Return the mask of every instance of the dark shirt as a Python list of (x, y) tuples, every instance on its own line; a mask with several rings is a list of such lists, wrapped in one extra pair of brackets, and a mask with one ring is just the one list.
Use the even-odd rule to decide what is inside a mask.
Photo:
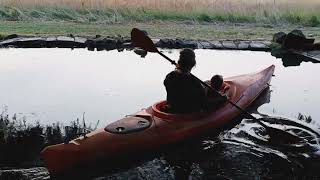
[(199, 111), (205, 107), (206, 101), (206, 93), (205, 89), (198, 80), (193, 77), (192, 75), (188, 74), (176, 70), (169, 73), (164, 80), (164, 84), (166, 88), (167, 94), (167, 101), (171, 112), (179, 113), (194, 112)]

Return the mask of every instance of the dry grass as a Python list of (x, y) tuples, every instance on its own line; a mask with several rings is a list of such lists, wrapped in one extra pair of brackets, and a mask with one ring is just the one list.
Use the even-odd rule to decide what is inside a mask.
[(93, 9), (110, 9), (108, 8), (116, 9), (129, 8), (131, 9), (140, 8), (160, 10), (197, 11), (202, 11), (220, 13), (224, 12), (231, 13), (252, 14), (270, 12), (271, 13), (286, 11), (294, 11), (315, 12), (320, 10), (320, 1), (318, 0), (245, 0), (1, 0), (0, 4), (8, 6), (43, 6), (66, 7), (78, 9), (84, 8)]

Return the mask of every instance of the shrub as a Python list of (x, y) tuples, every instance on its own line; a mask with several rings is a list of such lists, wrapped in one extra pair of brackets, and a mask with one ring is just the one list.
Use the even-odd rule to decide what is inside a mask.
[(0, 165), (5, 166), (17, 166), (25, 164), (37, 165), (41, 165), (44, 163), (38, 160), (41, 158), (39, 156), (40, 152), (45, 146), (60, 143), (66, 142), (88, 132), (84, 122), (82, 126), (79, 122), (79, 120), (71, 122), (71, 126), (67, 126), (63, 127), (60, 123), (56, 123), (52, 125), (43, 126), (38, 123), (31, 125), (26, 125), (26, 117), (21, 120), (17, 120), (16, 114), (10, 119), (6, 113), (2, 113), (0, 116)]
[(199, 21), (209, 22), (213, 20), (212, 19), (208, 14), (203, 13), (199, 15), (198, 18)]
[(309, 19), (308, 24), (309, 25), (313, 27), (319, 26), (320, 22), (318, 18), (316, 17), (318, 16), (313, 16)]

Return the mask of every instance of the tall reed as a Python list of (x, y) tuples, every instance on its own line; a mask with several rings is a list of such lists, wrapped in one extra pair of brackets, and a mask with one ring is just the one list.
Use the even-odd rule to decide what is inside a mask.
[(0, 4), (7, 6), (42, 6), (65, 7), (79, 9), (83, 8), (96, 9), (107, 9), (111, 8), (116, 9), (128, 8), (133, 9), (141, 8), (157, 10), (172, 11), (170, 10), (179, 11), (203, 11), (216, 12), (220, 13), (223, 12), (247, 14), (252, 14), (268, 12), (299, 11), (309, 12), (312, 11), (316, 11), (320, 9), (320, 0), (303, 0), (305, 1), (297, 0), (1, 0)]
[(176, 21), (194, 21), (205, 22), (218, 21), (241, 22), (258, 22), (271, 24), (287, 22), (292, 23), (299, 23), (307, 25), (316, 26), (320, 26), (320, 1), (318, 0), (220, 0), (0, 0), (0, 20), (13, 21), (31, 21), (35, 20), (42, 21), (70, 21), (77, 22), (114, 23), (133, 21), (171, 20)]

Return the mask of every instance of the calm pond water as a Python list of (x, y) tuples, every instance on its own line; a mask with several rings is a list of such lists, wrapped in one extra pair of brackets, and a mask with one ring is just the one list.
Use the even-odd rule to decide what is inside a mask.
[[(131, 51), (120, 52), (112, 51), (91, 52), (83, 49), (72, 50), (68, 49), (0, 49), (0, 78), (1, 86), (0, 95), (2, 110), (6, 109), (10, 115), (16, 113), (21, 119), (24, 115), (30, 121), (39, 121), (43, 123), (52, 123), (60, 121), (66, 124), (70, 121), (82, 117), (84, 112), (86, 121), (95, 123), (100, 119), (102, 126), (150, 105), (165, 98), (165, 90), (163, 84), (163, 78), (174, 68), (169, 63), (157, 54), (148, 54), (146, 58), (142, 59)], [(217, 73), (226, 77), (260, 70), (272, 64), (276, 65), (275, 76), (272, 81), (270, 102), (260, 107), (259, 112), (264, 114), (284, 116), (294, 118), (300, 113), (310, 116), (316, 120), (320, 117), (318, 110), (320, 86), (315, 82), (320, 64), (303, 63), (299, 66), (284, 68), (280, 60), (273, 57), (268, 52), (223, 51), (211, 50), (195, 50), (198, 62), (193, 74), (204, 80), (209, 79), (213, 74)], [(179, 51), (174, 49), (171, 53), (165, 52), (170, 58), (177, 59)]]
[[(273, 57), (268, 52), (196, 50), (197, 65), (193, 72), (201, 79), (205, 80), (217, 73), (226, 77), (260, 70), (272, 64), (276, 65), (275, 75), (272, 79), (270, 89), (262, 98), (261, 104), (251, 111), (256, 115), (278, 116), (289, 118), (290, 121), (280, 120), (276, 122), (268, 121), (272, 124), (286, 124), (288, 129), (310, 140), (311, 148), (295, 148), (266, 144), (266, 136), (258, 125), (248, 120), (244, 120), (236, 127), (228, 131), (223, 132), (217, 137), (209, 137), (199, 142), (195, 142), (194, 148), (190, 148), (190, 144), (185, 147), (181, 146), (168, 154), (144, 162), (136, 166), (105, 177), (116, 179), (141, 178), (150, 179), (178, 179), (182, 178), (207, 179), (221, 178), (242, 179), (307, 179), (316, 177), (320, 178), (315, 169), (319, 168), (318, 147), (318, 137), (320, 117), (318, 110), (320, 86), (317, 81), (320, 65), (306, 62), (301, 63), (300, 66), (284, 67), (281, 60)], [(26, 119), (30, 123), (38, 121), (43, 124), (50, 124), (59, 121), (67, 125), (78, 117), (82, 119), (84, 112), (86, 121), (94, 126), (99, 119), (100, 127), (126, 116), (165, 98), (165, 90), (163, 84), (163, 80), (167, 73), (174, 69), (172, 65), (156, 54), (148, 54), (146, 58), (142, 59), (131, 51), (118, 52), (114, 51), (91, 52), (83, 49), (70, 50), (66, 49), (0, 49), (0, 56), (0, 100), (1, 109), (11, 116), (15, 113), (19, 119)], [(178, 50), (164, 51), (165, 54), (177, 60), (179, 54)], [(299, 114), (310, 118), (306, 121), (298, 120)]]

